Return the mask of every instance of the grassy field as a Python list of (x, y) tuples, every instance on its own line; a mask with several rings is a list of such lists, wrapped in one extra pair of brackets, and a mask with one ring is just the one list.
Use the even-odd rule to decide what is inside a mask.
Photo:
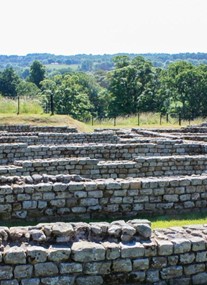
[(186, 126), (190, 125), (194, 125), (202, 123), (206, 119), (202, 118), (196, 118), (196, 119), (192, 121), (186, 120), (181, 120), (181, 124), (180, 126), (178, 118), (173, 118), (169, 116), (168, 119), (168, 123), (165, 115), (161, 117), (159, 113), (141, 113), (138, 119), (138, 116), (120, 117), (115, 118), (117, 119), (109, 119), (99, 120), (94, 118), (94, 119), (89, 122), (88, 121), (86, 125), (93, 126), (93, 128), (132, 128), (136, 127), (149, 128), (168, 128), (166, 127), (173, 128), (177, 128)]
[(6, 124), (8, 125), (21, 124), (25, 125), (46, 126), (64, 126), (73, 127), (77, 128), (78, 131), (83, 132), (90, 132), (93, 130), (90, 127), (85, 125), (85, 124), (73, 119), (69, 116), (65, 115), (56, 115), (52, 116), (48, 114), (40, 114), (42, 115), (36, 114), (22, 114), (18, 115), (14, 114), (0, 114), (0, 124), (2, 125)]

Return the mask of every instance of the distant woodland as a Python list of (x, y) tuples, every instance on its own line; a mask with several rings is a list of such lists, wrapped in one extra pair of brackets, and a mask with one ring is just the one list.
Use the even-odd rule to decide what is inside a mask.
[(64, 67), (68, 67), (74, 68), (74, 65), (78, 70), (85, 71), (108, 70), (113, 68), (114, 65), (113, 58), (117, 56), (127, 56), (132, 59), (137, 56), (141, 56), (148, 60), (150, 60), (155, 67), (165, 67), (171, 63), (171, 62), (183, 60), (191, 63), (194, 65), (203, 64), (207, 64), (207, 53), (180, 53), (176, 54), (158, 53), (134, 54), (121, 53), (119, 54), (107, 54), (101, 55), (83, 54), (71, 55), (67, 56), (63, 55), (57, 55), (45, 53), (39, 54), (32, 53), (34, 54), (28, 54), (24, 56), (12, 55), (0, 55), (0, 69), (3, 69), (7, 67), (12, 66), (14, 69), (25, 68), (31, 65), (34, 60), (38, 60), (39, 61), (50, 69), (50, 64), (52, 69), (54, 65), (64, 65)]
[(25, 56), (11, 55), (13, 56), (0, 55), (0, 97), (14, 99), (23, 97), (36, 98), (43, 108), (45, 112), (49, 112), (53, 111), (58, 114), (68, 114), (76, 119), (84, 121), (89, 120), (91, 116), (99, 118), (134, 115), (140, 112), (159, 112), (163, 114), (169, 113), (179, 117), (181, 114), (184, 119), (192, 119), (199, 116), (207, 117), (207, 53), (181, 53), (179, 54), (131, 54), (101, 55), (87, 55), (83, 54), (71, 56), (56, 55), (48, 54), (29, 54)]

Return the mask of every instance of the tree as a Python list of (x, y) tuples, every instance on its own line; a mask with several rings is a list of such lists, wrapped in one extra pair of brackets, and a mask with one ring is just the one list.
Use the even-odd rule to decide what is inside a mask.
[(44, 80), (45, 76), (45, 69), (44, 65), (40, 62), (36, 60), (32, 63), (32, 64), (30, 68), (30, 72), (29, 81), (34, 83), (39, 89), (41, 86), (40, 82)]
[(134, 114), (140, 111), (141, 105), (145, 100), (147, 94), (152, 96), (148, 96), (148, 100), (149, 110), (152, 105), (149, 101), (153, 102), (154, 98), (154, 92), (153, 81), (154, 73), (151, 62), (147, 61), (142, 57), (138, 56), (131, 60), (126, 56), (119, 56), (114, 59), (115, 65), (115, 69), (109, 73), (109, 89), (112, 95), (111, 110), (111, 116), (123, 115), (127, 115)]
[(205, 65), (194, 66), (190, 63), (183, 61), (178, 61), (170, 64), (167, 70), (162, 73), (160, 94), (161, 92), (165, 97), (165, 102), (168, 101), (168, 105), (167, 107), (168, 111), (172, 111), (173, 108), (175, 112), (178, 112), (182, 113), (182, 117), (186, 119), (193, 118), (197, 116), (207, 116), (207, 109), (206, 105), (207, 101), (207, 69)]
[(25, 81), (23, 80), (21, 80), (17, 86), (16, 91), (17, 89), (17, 94), (23, 96), (31, 97), (35, 97), (40, 91), (40, 90), (34, 83)]
[(13, 98), (17, 96), (17, 86), (20, 81), (20, 79), (17, 75), (13, 69), (14, 68), (8, 67), (10, 68), (6, 68), (3, 72), (0, 72), (0, 93), (4, 96), (6, 96), (13, 97)]

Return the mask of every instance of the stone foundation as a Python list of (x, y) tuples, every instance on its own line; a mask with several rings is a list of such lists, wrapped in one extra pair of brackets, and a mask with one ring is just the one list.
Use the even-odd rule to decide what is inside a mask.
[[(163, 214), (185, 213), (195, 211), (206, 211), (207, 201), (207, 184), (206, 163), (207, 145), (205, 141), (207, 127), (196, 127), (177, 130), (146, 130), (142, 129), (122, 130), (98, 130), (92, 134), (76, 133), (75, 129), (63, 127), (0, 126), (0, 221), (26, 221), (39, 224), (25, 227), (0, 227), (0, 285), (133, 285), (137, 284), (172, 285), (186, 285), (207, 284), (207, 245), (206, 241), (207, 225), (200, 225), (152, 230), (149, 220), (136, 219), (144, 214), (150, 218), (152, 215)], [(193, 141), (193, 135), (198, 134), (199, 142)], [(102, 222), (107, 218), (108, 222)]]
[(24, 228), (0, 228), (1, 239), (0, 270), (0, 279), (1, 285), (40, 285), (44, 284), (65, 285), (93, 285), (158, 284), (162, 285), (173, 284), (206, 284), (207, 276), (206, 270), (207, 250), (206, 236), (207, 226), (178, 227), (162, 230), (151, 231), (149, 221), (132, 220), (127, 222), (121, 221), (113, 223), (93, 223), (89, 224), (77, 223), (55, 223), (46, 225), (40, 224), (34, 227)]

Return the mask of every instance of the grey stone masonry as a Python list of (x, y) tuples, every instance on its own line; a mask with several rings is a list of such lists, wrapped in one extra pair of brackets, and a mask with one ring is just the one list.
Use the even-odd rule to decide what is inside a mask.
[(42, 173), (54, 175), (61, 174), (74, 174), (93, 179), (106, 178), (104, 179), (113, 178), (142, 177), (190, 175), (198, 175), (205, 174), (207, 170), (207, 159), (205, 155), (181, 155), (177, 156), (168, 156), (136, 157), (131, 160), (124, 160), (104, 161), (96, 159), (90, 159), (89, 157), (71, 158), (38, 159), (34, 160), (15, 160), (13, 165), (0, 165), (0, 175), (5, 175), (9, 176), (14, 175), (27, 175), (40, 174)]
[(122, 217), (132, 217), (141, 214), (169, 214), (205, 210), (207, 203), (207, 175), (198, 176), (139, 178), (115, 179), (100, 179), (96, 180), (84, 179), (77, 175), (72, 176), (68, 175), (58, 175), (56, 176), (35, 174), (31, 176), (22, 177), (14, 176), (12, 177), (0, 176), (0, 216), (2, 220), (14, 220), (21, 219), (29, 221), (49, 221), (86, 219), (109, 218), (112, 216), (117, 218)]
[(23, 125), (0, 125), (0, 131), (5, 132), (13, 132), (17, 133), (28, 132), (46, 132), (65, 133), (76, 133), (77, 131), (77, 129), (73, 127), (69, 127), (65, 126), (61, 127), (55, 126), (41, 126)]
[(0, 164), (10, 164), (17, 160), (28, 160), (51, 158), (82, 157), (89, 157), (93, 159), (108, 160), (130, 160), (138, 156), (160, 156), (183, 155), (205, 155), (207, 152), (207, 145), (203, 143), (194, 142), (196, 143), (169, 140), (165, 141), (161, 140), (156, 143), (131, 143), (109, 144), (97, 144), (93, 143), (81, 144), (52, 145), (33, 145), (29, 146), (25, 143), (0, 144)]
[(70, 284), (75, 285), (85, 284), (92, 285), (99, 285), (157, 284), (187, 284), (191, 285), (206, 284), (207, 276), (206, 272), (207, 250), (206, 233), (207, 229), (206, 225), (182, 227), (176, 227), (151, 231), (150, 222), (146, 220), (131, 220), (127, 222), (121, 220), (110, 223), (61, 223), (43, 224), (27, 227), (16, 227), (8, 228), (3, 226), (0, 230), (0, 242), (1, 246), (0, 285), (49, 285), (66, 285)]
[(120, 138), (112, 132), (102, 133), (54, 133), (50, 132), (38, 133), (32, 132), (34, 133), (13, 133), (3, 132), (5, 133), (0, 133), (0, 143), (27, 143), (28, 145), (55, 144), (59, 144), (59, 145), (71, 143), (103, 143), (101, 142), (110, 143), (118, 143), (120, 140)]

